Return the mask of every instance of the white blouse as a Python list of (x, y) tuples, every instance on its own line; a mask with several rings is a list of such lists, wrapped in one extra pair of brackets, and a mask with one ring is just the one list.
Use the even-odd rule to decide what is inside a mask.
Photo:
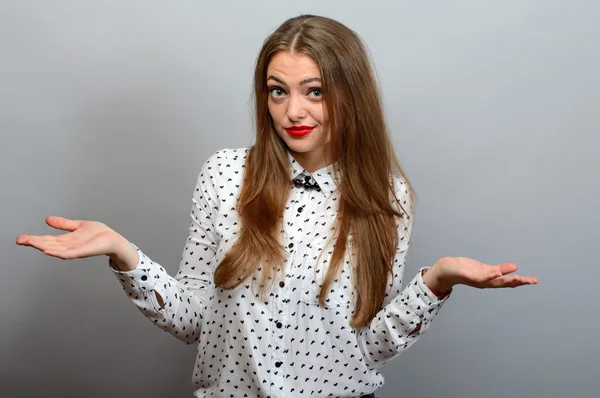
[[(354, 309), (348, 249), (340, 277), (335, 280), (324, 307), (318, 304), (318, 292), (334, 247), (324, 248), (337, 213), (337, 191), (333, 178), (333, 164), (309, 174), (288, 152), (291, 179), (309, 177), (321, 190), (290, 186), (291, 193), (285, 208), (281, 242), (288, 256), (282, 265), (285, 269), (285, 279), (275, 284), (266, 302), (256, 297), (248, 281), (232, 291), (216, 288), (213, 281), (213, 272), (236, 238), (240, 229), (236, 203), (242, 182), (248, 148), (219, 150), (207, 159), (200, 171), (192, 198), (191, 223), (177, 274), (173, 277), (138, 248), (139, 261), (135, 270), (122, 272), (109, 262), (127, 294), (140, 311), (156, 325), (188, 344), (198, 343), (197, 356), (192, 378), (195, 397), (355, 397), (373, 392), (384, 383), (380, 367), (403, 352), (427, 331), (433, 319), (449, 296), (439, 299), (424, 283), (420, 272), (400, 291), (412, 226), (412, 215), (408, 226), (398, 224), (401, 239), (394, 262), (394, 278), (390, 280), (383, 306), (369, 325), (355, 330), (348, 325)], [(401, 175), (393, 178), (398, 197), (407, 203), (411, 216), (412, 206)], [(322, 250), (327, 250), (315, 270), (317, 257)], [(154, 291), (163, 298), (164, 308), (160, 308)], [(418, 332), (411, 334), (420, 323)]]

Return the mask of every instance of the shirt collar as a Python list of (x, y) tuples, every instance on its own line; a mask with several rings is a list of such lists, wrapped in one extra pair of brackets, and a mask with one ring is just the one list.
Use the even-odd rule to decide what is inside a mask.
[[(321, 189), (321, 192), (327, 199), (337, 188), (334, 178), (334, 169), (338, 171), (340, 170), (337, 162), (324, 167), (311, 173), (306, 170), (295, 160), (288, 149), (287, 153), (290, 166), (290, 176), (292, 180), (301, 175), (305, 175), (312, 176)], [(339, 178), (337, 180), (339, 184)]]

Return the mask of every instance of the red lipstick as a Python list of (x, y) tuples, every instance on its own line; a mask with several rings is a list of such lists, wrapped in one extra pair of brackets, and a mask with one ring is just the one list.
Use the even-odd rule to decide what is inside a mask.
[(292, 126), (284, 129), (289, 133), (287, 134), (289, 134), (293, 136), (303, 136), (309, 134), (314, 128), (314, 126)]

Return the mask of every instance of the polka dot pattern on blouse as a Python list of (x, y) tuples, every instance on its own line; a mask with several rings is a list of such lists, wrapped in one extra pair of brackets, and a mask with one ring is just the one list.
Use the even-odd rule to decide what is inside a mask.
[[(197, 345), (197, 357), (192, 376), (194, 395), (199, 397), (357, 397), (374, 391), (385, 382), (379, 369), (413, 344), (430, 327), (432, 320), (449, 297), (438, 298), (424, 283), (420, 272), (401, 289), (413, 218), (407, 225), (397, 221), (401, 240), (396, 253), (393, 271), (382, 308), (369, 325), (356, 330), (348, 326), (354, 309), (348, 249), (340, 276), (335, 280), (324, 308), (318, 304), (319, 286), (323, 280), (335, 243), (325, 247), (336, 216), (338, 195), (333, 176), (333, 164), (312, 173), (305, 171), (288, 152), (291, 179), (307, 180), (318, 189), (290, 182), (290, 194), (285, 210), (281, 243), (288, 256), (283, 263), (285, 278), (275, 285), (264, 300), (255, 296), (249, 281), (232, 290), (217, 289), (213, 282), (213, 272), (239, 234), (239, 218), (235, 202), (240, 191), (248, 148), (218, 150), (205, 161), (198, 176), (192, 199), (189, 231), (177, 274), (173, 277), (137, 247), (139, 258), (136, 270), (119, 271), (109, 262), (128, 296), (142, 313), (157, 326), (184, 342)], [(397, 195), (412, 212), (412, 206), (401, 175), (393, 177)], [(164, 306), (159, 305), (155, 292), (163, 298)], [(317, 265), (318, 254), (326, 251)]]

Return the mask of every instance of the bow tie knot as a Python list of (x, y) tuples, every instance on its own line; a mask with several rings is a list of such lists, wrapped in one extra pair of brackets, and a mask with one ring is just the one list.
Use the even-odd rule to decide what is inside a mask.
[(304, 181), (300, 178), (299, 177), (294, 179), (293, 182), (296, 188), (306, 188), (304, 189), (309, 190), (313, 189), (320, 193), (321, 189), (314, 179), (313, 180), (311, 176), (304, 176)]

